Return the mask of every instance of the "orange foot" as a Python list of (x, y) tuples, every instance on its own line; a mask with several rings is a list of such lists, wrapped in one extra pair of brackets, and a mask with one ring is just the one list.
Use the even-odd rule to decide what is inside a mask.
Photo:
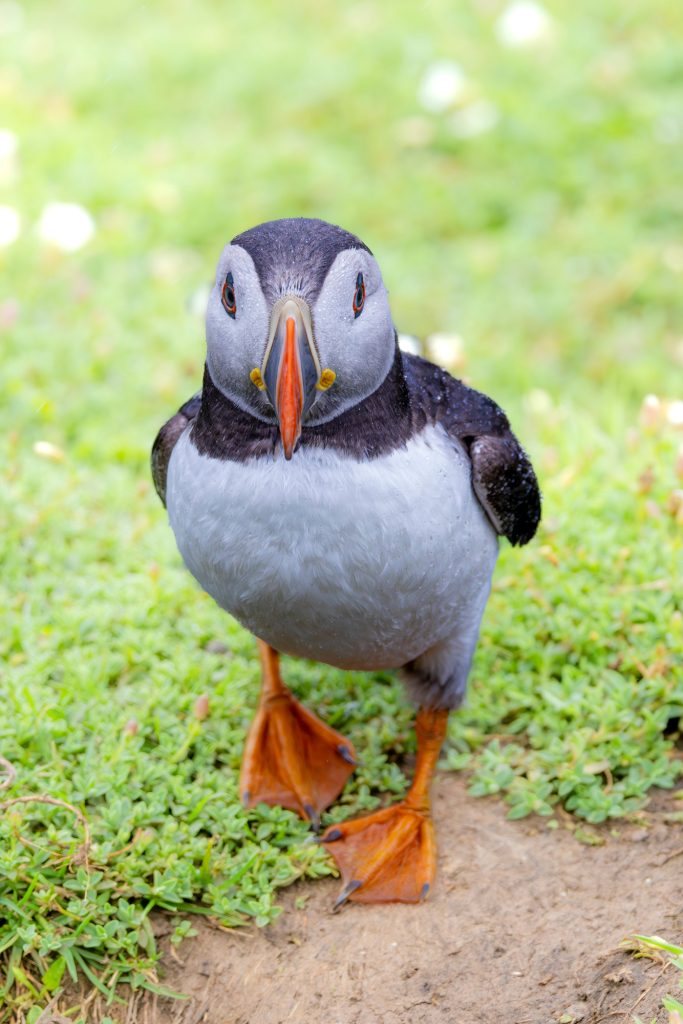
[(410, 789), (402, 802), (361, 818), (328, 828), (319, 841), (330, 845), (330, 851), (340, 870), (344, 886), (335, 904), (337, 909), (348, 900), (359, 902), (392, 902), (415, 903), (425, 899), (434, 881), (436, 869), (436, 850), (434, 829), (430, 815), (429, 786), (446, 732), (448, 716), (448, 710), (420, 708), (416, 722), (418, 748), (415, 774)]
[(353, 745), (339, 733), (322, 722), (282, 687), (278, 692), (263, 699), (249, 733), (242, 764), (240, 788), (244, 805), (250, 807), (262, 802), (291, 809), (310, 820), (317, 831), (320, 824), (320, 813), (335, 800), (342, 790), (356, 763)]
[(436, 870), (436, 853), (434, 828), (428, 812), (414, 807), (405, 801), (366, 816), (328, 828), (319, 841), (330, 845), (329, 850), (340, 870), (344, 885), (335, 905), (336, 910), (348, 900), (367, 903), (376, 902), (416, 903), (425, 899), (433, 883)]

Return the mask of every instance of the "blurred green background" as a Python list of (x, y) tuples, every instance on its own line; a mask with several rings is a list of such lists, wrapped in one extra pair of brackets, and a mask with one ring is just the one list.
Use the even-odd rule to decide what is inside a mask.
[[(148, 452), (160, 423), (199, 387), (204, 356), (202, 309), (219, 250), (237, 232), (272, 217), (318, 215), (360, 234), (381, 262), (398, 328), (422, 338), (425, 351), (501, 403), (536, 463), (546, 499), (539, 539), (522, 552), (504, 549), (477, 656), (469, 705), (453, 719), (446, 761), (470, 772), (472, 793), (504, 793), (513, 815), (551, 814), (558, 801), (590, 823), (638, 810), (651, 784), (672, 785), (680, 771), (678, 719), (683, 711), (681, 556), (683, 525), (683, 6), (664, 0), (561, 4), (479, 2), (220, 3), (209, 0), (95, 3), (0, 0), (0, 540), (3, 570), (0, 580), (0, 751), (18, 770), (5, 798), (50, 793), (84, 810), (92, 827), (95, 880), (70, 860), (80, 835), (73, 813), (40, 804), (12, 805), (0, 822), (0, 894), (11, 911), (0, 935), (11, 999), (27, 997), (15, 966), (26, 963), (55, 990), (60, 969), (90, 969), (143, 984), (156, 954), (142, 923), (152, 906), (208, 908), (225, 922), (273, 918), (273, 889), (301, 874), (330, 871), (323, 852), (299, 845), (307, 830), (289, 812), (239, 809), (235, 777), (259, 679), (250, 639), (200, 593), (182, 567), (149, 479)], [(401, 759), (412, 748), (411, 713), (396, 683), (288, 661), (285, 670), (296, 691), (333, 724), (348, 731), (365, 760), (332, 818), (375, 805), (381, 791), (402, 791)], [(211, 696), (208, 720), (192, 714), (201, 693)], [(74, 901), (62, 914), (66, 883)]]
[[(298, 214), (324, 217), (359, 233), (380, 258), (399, 329), (418, 334), (454, 329), (465, 338), (468, 374), (510, 406), (531, 386), (593, 407), (609, 405), (606, 390), (633, 404), (683, 370), (680, 324), (683, 212), (683, 11), (672, 2), (577, 4), (547, 9), (552, 21), (537, 42), (515, 47), (500, 41), (502, 3), (240, 3), (191, 2), (83, 4), (5, 4), (0, 93), (5, 125), (19, 137), (18, 177), (3, 187), (3, 199), (17, 207), (25, 223), (22, 238), (4, 256), (3, 289), (22, 301), (18, 329), (34, 354), (28, 388), (26, 367), (7, 367), (22, 418), (41, 397), (61, 406), (56, 428), (77, 442), (103, 426), (97, 417), (74, 415), (61, 390), (103, 385), (126, 395), (126, 403), (176, 401), (195, 385), (202, 358), (201, 323), (187, 314), (188, 297), (210, 277), (220, 249), (236, 232), (268, 218)], [(33, 231), (44, 205), (52, 200), (82, 203), (97, 221), (96, 237), (83, 252), (66, 259), (47, 252)], [(435, 61), (455, 61), (466, 79), (451, 104), (436, 114), (423, 109), (419, 90)], [(116, 435), (135, 445), (142, 439), (141, 424), (117, 418)], [(7, 31), (14, 10), (22, 12), (14, 31)], [(99, 412), (113, 428), (108, 402)]]

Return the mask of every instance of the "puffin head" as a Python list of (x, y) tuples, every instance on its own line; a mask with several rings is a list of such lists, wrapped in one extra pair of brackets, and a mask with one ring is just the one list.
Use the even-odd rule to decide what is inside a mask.
[(285, 459), (291, 459), (303, 429), (310, 424), (328, 421), (373, 393), (387, 376), (395, 357), (395, 334), (386, 291), (376, 259), (360, 239), (340, 228), (320, 220), (300, 218), (270, 221), (237, 235), (222, 251), (207, 310), (207, 367), (214, 385), (240, 408), (261, 419), (278, 423)]

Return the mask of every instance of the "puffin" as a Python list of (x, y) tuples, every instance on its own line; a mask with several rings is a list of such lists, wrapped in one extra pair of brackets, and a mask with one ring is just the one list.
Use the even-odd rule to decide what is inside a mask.
[(436, 846), (429, 791), (451, 712), (462, 704), (502, 535), (517, 546), (532, 539), (541, 516), (540, 491), (532, 465), (499, 405), (423, 358), (401, 351), (380, 269), (369, 247), (352, 233), (319, 219), (289, 218), (264, 223), (238, 234), (222, 251), (206, 312), (206, 355), (202, 388), (163, 425), (152, 447), (152, 475), (184, 563), (202, 588), (257, 639), (263, 676), (258, 709), (247, 736), (240, 774), (240, 796), (246, 808), (261, 803), (292, 809), (319, 830), (321, 812), (338, 798), (357, 762), (353, 744), (300, 703), (282, 681), (280, 653), (350, 670), (399, 670), (416, 710), (417, 753), (413, 780), (403, 801), (329, 827), (316, 838), (333, 854), (343, 883), (336, 903), (422, 902), (432, 888), (436, 870)]

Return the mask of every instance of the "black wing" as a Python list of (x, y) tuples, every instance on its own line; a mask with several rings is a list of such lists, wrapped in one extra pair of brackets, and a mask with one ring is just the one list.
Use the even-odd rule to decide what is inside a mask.
[(178, 412), (165, 423), (159, 432), (154, 442), (151, 454), (151, 469), (154, 486), (165, 507), (166, 487), (168, 466), (172, 451), (178, 439), (187, 427), (197, 416), (201, 402), (201, 392), (195, 395), (180, 408)]
[(462, 442), (468, 451), (472, 464), (472, 482), (476, 495), (498, 533), (505, 535), (512, 544), (525, 544), (534, 536), (541, 516), (541, 498), (536, 476), (529, 458), (511, 430), (506, 415), (490, 398), (468, 387), (428, 361), (403, 353), (403, 360), (413, 413), (420, 427), (429, 422), (440, 422), (448, 433)]

